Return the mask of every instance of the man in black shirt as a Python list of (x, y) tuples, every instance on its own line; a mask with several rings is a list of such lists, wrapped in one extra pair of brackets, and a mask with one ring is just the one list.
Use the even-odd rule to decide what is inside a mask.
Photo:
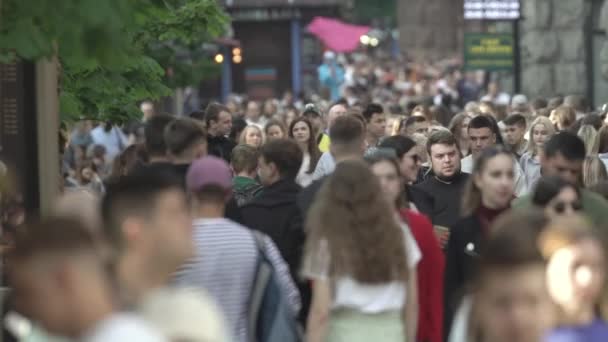
[(231, 160), (231, 153), (236, 144), (226, 137), (230, 134), (232, 126), (232, 115), (227, 107), (218, 103), (212, 103), (205, 109), (205, 120), (207, 127), (208, 137), (207, 135), (208, 150), (209, 154), (222, 158), (228, 162)]
[(418, 205), (418, 209), (432, 220), (443, 246), (447, 240), (449, 229), (459, 218), (463, 191), (469, 175), (460, 171), (460, 155), (456, 140), (450, 132), (442, 131), (437, 131), (430, 136), (427, 143), (427, 150), (431, 159), (433, 175), (421, 183), (413, 186), (418, 190), (413, 201)]

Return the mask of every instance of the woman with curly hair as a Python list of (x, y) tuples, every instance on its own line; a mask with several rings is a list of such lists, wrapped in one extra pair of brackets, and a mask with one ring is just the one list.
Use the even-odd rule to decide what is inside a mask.
[(417, 282), (416, 265), (421, 258), (420, 251), (409, 231), (400, 226), (399, 219), (383, 193), (379, 182), (366, 164), (360, 161), (345, 161), (338, 164), (335, 171), (326, 181), (308, 215), (307, 224), (308, 237), (303, 264), (303, 274), (313, 282), (313, 296), (308, 322), (308, 342), (333, 341), (381, 341), (392, 342), (415, 341), (417, 322)]

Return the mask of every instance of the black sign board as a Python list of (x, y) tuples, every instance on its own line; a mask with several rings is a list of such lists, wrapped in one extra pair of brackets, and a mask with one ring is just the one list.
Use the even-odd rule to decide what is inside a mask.
[(15, 186), (27, 210), (37, 210), (39, 206), (38, 179), (38, 165), (37, 144), (35, 64), (27, 62), (16, 62), (9, 64), (0, 64), (0, 160), (8, 169), (8, 174), (14, 178)]
[(464, 0), (464, 20), (516, 20), (521, 18), (521, 8), (520, 0)]

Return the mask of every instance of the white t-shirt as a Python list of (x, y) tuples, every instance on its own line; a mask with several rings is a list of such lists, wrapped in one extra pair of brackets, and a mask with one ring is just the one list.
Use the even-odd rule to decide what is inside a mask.
[[(406, 283), (395, 281), (389, 283), (372, 285), (361, 283), (350, 277), (341, 277), (334, 282), (334, 295), (332, 308), (343, 308), (354, 309), (367, 314), (372, 314), (389, 311), (396, 311), (402, 309), (406, 299)], [(409, 228), (406, 224), (402, 224), (405, 239), (404, 239), (408, 261), (408, 265), (410, 269), (415, 269), (422, 256), (419, 248), (411, 233)], [(310, 278), (323, 279), (328, 280), (329, 261), (330, 257), (327, 245), (326, 243), (321, 243), (321, 250), (315, 258), (320, 257), (323, 265), (317, 264), (318, 269), (305, 269), (304, 274)]]
[(302, 162), (301, 167), (296, 178), (296, 183), (303, 187), (307, 187), (309, 185), (313, 182), (313, 173), (308, 173), (308, 170), (310, 166), (311, 159), (310, 154), (306, 153), (307, 154), (304, 154)]
[(149, 342), (166, 342), (167, 340), (151, 326), (135, 314), (125, 313), (116, 313), (97, 324), (81, 341), (88, 342), (128, 341)]

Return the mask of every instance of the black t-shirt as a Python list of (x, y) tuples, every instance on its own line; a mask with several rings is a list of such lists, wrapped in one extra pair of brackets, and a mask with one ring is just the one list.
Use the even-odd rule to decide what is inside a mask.
[(411, 201), (415, 203), (420, 211), (429, 217), (432, 221), (434, 225), (442, 226), (448, 228), (454, 225), (460, 217), (462, 196), (469, 174), (465, 173), (460, 173), (451, 179), (446, 181), (439, 180), (434, 176), (428, 178), (423, 182), (412, 187), (416, 190), (411, 192), (412, 197)]

